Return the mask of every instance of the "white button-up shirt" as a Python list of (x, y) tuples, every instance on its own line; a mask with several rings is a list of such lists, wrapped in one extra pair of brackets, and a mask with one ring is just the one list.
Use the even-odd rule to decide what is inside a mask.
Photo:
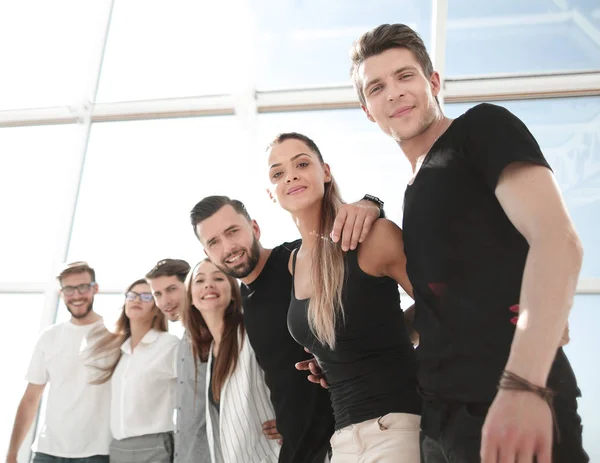
[(171, 334), (151, 329), (132, 351), (130, 338), (124, 342), (121, 348), (122, 355), (112, 377), (111, 418), (111, 431), (114, 438), (119, 439), (156, 433), (175, 431), (173, 417), (174, 413), (177, 376), (177, 350), (179, 339)]
[(247, 335), (242, 339), (238, 336), (241, 347), (236, 368), (223, 384), (220, 396), (218, 423), (213, 414), (208, 395), (211, 378), (213, 345), (211, 345), (207, 370), (205, 391), (207, 434), (212, 461), (216, 463), (277, 463), (281, 446), (276, 441), (267, 439), (262, 432), (262, 423), (275, 418), (274, 410), (269, 398), (270, 392), (264, 381), (264, 372), (259, 366)]

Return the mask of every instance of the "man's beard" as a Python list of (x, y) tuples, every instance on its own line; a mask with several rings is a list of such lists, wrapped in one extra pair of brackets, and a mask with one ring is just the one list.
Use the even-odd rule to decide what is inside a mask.
[(84, 313), (80, 314), (78, 314), (74, 313), (68, 305), (66, 305), (67, 309), (73, 318), (77, 319), (81, 319), (84, 318), (92, 311), (93, 307), (93, 299), (89, 304)]
[(236, 250), (224, 259), (222, 265), (216, 265), (221, 271), (228, 275), (239, 279), (247, 277), (256, 267), (260, 256), (260, 249), (258, 241), (254, 236), (253, 241), (250, 251), (245, 249), (247, 257), (247, 261), (234, 267), (228, 267), (224, 261), (231, 255), (240, 251), (241, 250)]

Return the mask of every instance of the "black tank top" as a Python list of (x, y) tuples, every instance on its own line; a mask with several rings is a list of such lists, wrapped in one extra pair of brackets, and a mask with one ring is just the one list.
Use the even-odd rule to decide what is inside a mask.
[[(327, 380), (336, 423), (336, 430), (391, 413), (407, 413), (421, 415), (421, 399), (417, 391), (417, 367), (414, 349), (407, 334), (396, 281), (387, 277), (375, 277), (367, 274), (359, 268), (357, 250), (345, 253), (345, 279), (342, 295), (344, 321), (340, 317), (336, 330), (336, 348), (332, 350), (318, 341), (310, 329), (307, 316), (309, 299), (299, 300), (295, 297), (294, 284), (288, 315), (288, 329), (297, 342), (311, 350), (319, 362)], [(296, 255), (294, 251), (292, 270), (295, 277)]]

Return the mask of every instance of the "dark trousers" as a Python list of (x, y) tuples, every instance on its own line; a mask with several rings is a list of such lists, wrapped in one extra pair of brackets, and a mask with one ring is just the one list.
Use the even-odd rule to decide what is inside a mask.
[(109, 455), (96, 455), (88, 457), (82, 458), (68, 458), (58, 457), (38, 452), (36, 452), (33, 459), (33, 463), (109, 463)]
[[(490, 404), (468, 404), (456, 402), (436, 403), (425, 401), (423, 409), (421, 425), (421, 463), (480, 463), (481, 430)], [(575, 397), (568, 399), (556, 396), (554, 403), (560, 435), (560, 441), (554, 440), (552, 452), (552, 463), (589, 463), (589, 458), (582, 446), (582, 428), (581, 419), (577, 412), (577, 402)]]

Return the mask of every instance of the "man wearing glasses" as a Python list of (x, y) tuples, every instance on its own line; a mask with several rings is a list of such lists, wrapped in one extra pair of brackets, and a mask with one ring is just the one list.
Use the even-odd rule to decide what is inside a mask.
[(103, 323), (101, 318), (93, 309), (94, 296), (98, 291), (94, 270), (86, 262), (75, 262), (65, 266), (57, 278), (61, 287), (61, 296), (72, 317), (69, 321), (51, 326), (42, 333), (35, 347), (26, 377), (28, 384), (17, 411), (6, 462), (16, 463), (18, 452), (36, 415), (46, 383), (50, 383), (46, 408), (45, 421), (41, 426), (33, 448), (35, 452), (34, 463), (65, 462), (84, 463), (107, 463), (110, 438), (109, 420), (110, 402), (110, 384), (96, 385), (89, 384), (85, 369), (85, 360), (79, 355), (82, 344), (87, 334), (94, 328)]

